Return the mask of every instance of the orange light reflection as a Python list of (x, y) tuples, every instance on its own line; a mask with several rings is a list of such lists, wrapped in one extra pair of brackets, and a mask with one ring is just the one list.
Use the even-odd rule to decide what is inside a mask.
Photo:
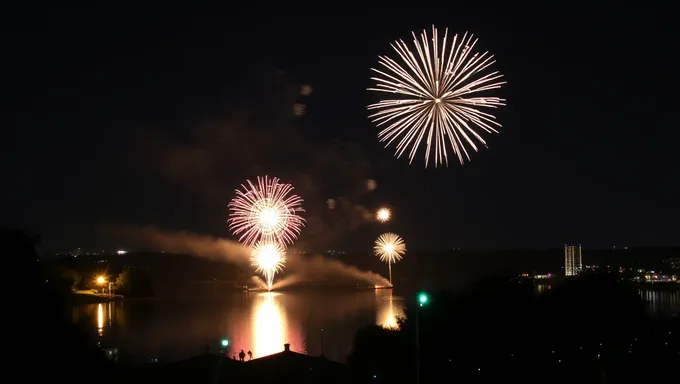
[(283, 346), (287, 341), (286, 322), (286, 317), (285, 312), (275, 297), (281, 294), (270, 292), (259, 294), (253, 302), (253, 312), (254, 314), (252, 327), (253, 331), (253, 341), (254, 348), (253, 352), (254, 358), (266, 356), (283, 351)]
[(100, 336), (103, 335), (104, 321), (104, 311), (103, 304), (99, 303), (97, 309), (97, 324), (98, 332)]
[(396, 329), (399, 327), (398, 322), (398, 317), (404, 317), (404, 303), (402, 299), (393, 297), (391, 288), (388, 290), (376, 290), (377, 317), (376, 319), (377, 325), (387, 328), (392, 328)]

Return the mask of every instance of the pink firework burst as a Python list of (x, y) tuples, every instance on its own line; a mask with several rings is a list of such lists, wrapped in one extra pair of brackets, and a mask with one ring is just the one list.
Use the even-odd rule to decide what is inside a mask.
[(298, 213), (304, 211), (301, 206), (303, 199), (292, 193), (294, 189), (290, 184), (280, 183), (278, 178), (269, 178), (266, 176), (257, 178), (257, 185), (248, 180), (246, 185), (242, 185), (242, 190), (236, 190), (236, 197), (229, 203), (230, 217), (228, 221), (230, 230), (247, 246), (251, 246), (260, 241), (269, 243), (274, 242), (283, 245), (292, 244), (300, 233), (304, 224), (304, 220)]

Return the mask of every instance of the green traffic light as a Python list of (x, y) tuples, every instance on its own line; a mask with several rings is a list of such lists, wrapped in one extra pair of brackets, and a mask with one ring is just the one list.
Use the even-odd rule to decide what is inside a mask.
[(222, 339), (221, 344), (223, 347), (227, 347), (229, 344), (229, 340), (227, 339)]
[(420, 304), (420, 306), (422, 306), (427, 303), (428, 299), (428, 297), (426, 293), (420, 293), (418, 296), (418, 300)]

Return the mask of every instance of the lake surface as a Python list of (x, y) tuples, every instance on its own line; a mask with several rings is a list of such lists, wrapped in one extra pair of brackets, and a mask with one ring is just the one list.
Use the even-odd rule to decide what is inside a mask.
[[(344, 362), (351, 351), (354, 336), (359, 329), (369, 325), (397, 326), (397, 316), (403, 316), (405, 301), (390, 290), (363, 290), (339, 292), (294, 291), (277, 293), (224, 291), (219, 288), (215, 293), (176, 299), (127, 300), (123, 302), (85, 305), (72, 308), (74, 320), (85, 322), (97, 339), (104, 345), (114, 346), (138, 359), (158, 358), (171, 361), (198, 355), (209, 345), (212, 351), (218, 351), (220, 339), (230, 339), (232, 353), (251, 350), (255, 358), (283, 351), (283, 343), (290, 343), (293, 351), (315, 355), (323, 354), (330, 359)], [(649, 302), (649, 311), (655, 314), (680, 313), (680, 291), (639, 290), (641, 297)], [(550, 286), (537, 286), (537, 294), (551, 290)]]
[(103, 345), (109, 345), (132, 354), (135, 358), (144, 359), (155, 357), (170, 361), (190, 357), (202, 353), (208, 344), (213, 352), (218, 350), (220, 339), (229, 338), (232, 353), (251, 350), (254, 358), (282, 352), (284, 343), (290, 343), (293, 351), (315, 355), (324, 354), (327, 358), (338, 361), (345, 361), (351, 350), (354, 336), (359, 329), (369, 325), (397, 326), (397, 316), (403, 316), (404, 298), (393, 295), (392, 289), (337, 292), (292, 291), (288, 292), (225, 292), (221, 298), (198, 299), (194, 298), (174, 299), (128, 300), (122, 302), (84, 305), (73, 308), (74, 321), (84, 321)]
[(661, 290), (652, 290), (642, 289), (638, 292), (644, 300), (648, 303), (648, 311), (653, 315), (671, 315), (680, 313), (680, 291), (676, 290), (671, 291)]

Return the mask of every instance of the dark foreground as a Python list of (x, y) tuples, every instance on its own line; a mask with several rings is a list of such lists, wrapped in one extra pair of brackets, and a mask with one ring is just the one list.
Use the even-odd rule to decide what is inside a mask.
[[(6, 302), (6, 309), (21, 308), (27, 316), (11, 315), (6, 318), (14, 323), (5, 325), (8, 357), (4, 376), (27, 382), (112, 383), (202, 383), (239, 382), (245, 384), (268, 383), (416, 383), (467, 382), (474, 383), (520, 381), (524, 383), (637, 383), (651, 381), (678, 382), (680, 361), (680, 319), (676, 314), (663, 318), (651, 316), (637, 288), (614, 274), (595, 274), (571, 278), (553, 287), (549, 293), (536, 297), (533, 285), (502, 277), (486, 280), (459, 294), (431, 293), (422, 307), (414, 296), (407, 305), (406, 316), (396, 331), (373, 326), (357, 333), (347, 365), (340, 364), (287, 351), (248, 362), (238, 362), (208, 354), (175, 363), (134, 365), (107, 361), (105, 353), (84, 328), (74, 323), (67, 310), (71, 287), (46, 278), (36, 260), (34, 249), (37, 239), (15, 233), (4, 233), (3, 248), (14, 255), (23, 255), (21, 268), (32, 282), (31, 288), (16, 303)], [(43, 306), (30, 306), (30, 299), (43, 297)]]
[(153, 382), (176, 383), (225, 383), (232, 382), (255, 383), (344, 383), (351, 382), (350, 370), (346, 365), (330, 361), (321, 357), (312, 357), (287, 350), (283, 352), (254, 360), (244, 362), (209, 354), (173, 363), (120, 366), (117, 375), (117, 381), (123, 383), (136, 383), (145, 384)]

